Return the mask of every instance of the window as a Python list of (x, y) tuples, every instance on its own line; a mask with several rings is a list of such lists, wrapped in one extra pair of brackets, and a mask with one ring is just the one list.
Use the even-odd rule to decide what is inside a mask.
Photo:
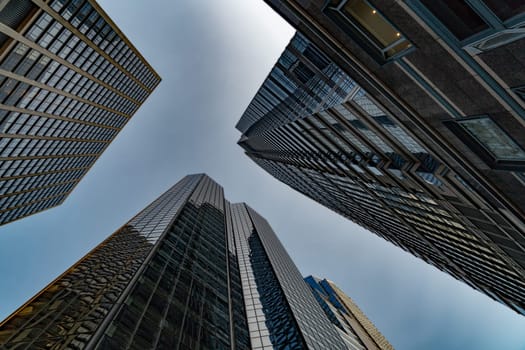
[(380, 61), (384, 62), (388, 60), (399, 56), (413, 45), (378, 11), (365, 0), (333, 0), (328, 3), (324, 10), (326, 14), (354, 38), (358, 39), (371, 54)]
[(466, 130), (489, 150), (493, 154), (499, 159), (516, 160), (525, 160), (525, 151), (520, 147), (500, 128), (489, 117), (485, 117), (481, 118), (460, 121), (459, 122)]
[(525, 2), (522, 0), (484, 0), (485, 5), (492, 10), (503, 22), (510, 19), (525, 12)]
[(460, 40), (463, 40), (488, 28), (488, 26), (474, 10), (462, 0), (420, 0), (443, 24), (450, 31)]
[(292, 70), (297, 78), (303, 83), (305, 84), (316, 75), (315, 74), (308, 66), (301, 62), (298, 62), (298, 63)]
[(490, 166), (495, 169), (514, 170), (525, 169), (525, 150), (519, 145), (500, 127), (488, 116), (480, 116), (445, 122), (450, 129)]
[[(421, 3), (426, 9), (418, 9), (421, 15), (427, 17), (429, 24), (435, 24), (437, 19), (462, 45), (467, 50), (475, 54), (512, 42), (525, 36), (525, 29), (523, 25), (525, 21), (525, 3), (521, 0), (485, 0), (481, 1), (463, 0), (411, 0), (412, 5), (418, 8)], [(424, 11), (429, 11), (428, 16)]]

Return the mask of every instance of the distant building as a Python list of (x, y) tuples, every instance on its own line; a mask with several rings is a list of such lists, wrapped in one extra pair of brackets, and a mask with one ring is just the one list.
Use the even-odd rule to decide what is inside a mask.
[(181, 180), (0, 324), (0, 348), (33, 349), (47, 348), (58, 349), (314, 349), (344, 350), (345, 344), (329, 320), (266, 220), (245, 204), (230, 204), (224, 197), (222, 188), (206, 175), (189, 175)]
[(304, 279), (310, 286), (316, 298), (328, 317), (337, 328), (347, 344), (348, 349), (353, 350), (395, 350), (392, 346), (378, 330), (374, 325), (351, 299), (332, 282), (325, 279), (322, 280), (313, 276), (309, 276)]
[[(413, 58), (423, 65), (432, 64), (440, 65), (450, 59), (450, 51), (439, 52), (443, 57), (426, 57), (427, 50), (437, 50), (435, 42), (415, 41), (421, 36), (429, 35), (424, 30), (399, 32), (399, 52), (386, 58), (389, 62), (382, 65), (365, 50), (346, 42), (336, 50), (329, 49), (336, 43), (329, 31), (313, 30), (305, 19), (307, 9), (299, 10), (301, 6), (292, 1), (284, 1), (274, 6), (285, 14), (292, 9), (302, 20), (296, 23), (292, 15), (290, 21), (303, 31), (322, 42), (320, 47), (300, 33), (295, 35), (237, 124), (242, 134), (239, 143), (250, 158), (277, 179), (409, 252), (525, 315), (525, 217), (524, 213), (525, 185), (521, 182), (519, 167), (525, 164), (525, 131), (511, 110), (501, 111), (497, 118), (491, 116), (496, 107), (502, 108), (504, 99), (479, 92), (480, 104), (464, 104), (452, 93), (441, 100), (460, 107), (465, 114), (479, 116), (470, 118), (450, 115), (437, 100), (428, 96), (424, 87), (452, 83), (460, 76), (443, 69), (442, 77), (434, 82), (402, 74), (421, 70), (409, 61)], [(496, 152), (518, 160), (493, 166), (474, 155), (469, 142), (476, 137), (489, 143), (485, 148), (486, 152)], [(336, 23), (315, 6), (321, 1), (305, 1), (313, 4), (308, 10), (326, 20), (330, 29)], [(402, 15), (400, 2), (388, 2), (398, 16)], [(468, 80), (474, 91), (489, 86)], [(351, 11), (351, 4), (371, 6), (369, 2), (346, 1)], [(455, 66), (458, 70), (476, 80), (466, 68)], [(380, 15), (378, 10), (370, 7), (370, 16)], [(387, 23), (381, 18), (381, 30), (388, 30)], [(461, 128), (466, 136), (455, 137)], [(521, 40), (508, 45), (523, 45)], [(361, 57), (363, 64), (350, 54)], [(459, 148), (462, 141), (469, 143)]]
[(0, 2), (0, 225), (4, 224), (61, 204), (106, 148), (159, 83), (161, 79), (94, 0), (54, 0), (50, 1), (6, 0)]

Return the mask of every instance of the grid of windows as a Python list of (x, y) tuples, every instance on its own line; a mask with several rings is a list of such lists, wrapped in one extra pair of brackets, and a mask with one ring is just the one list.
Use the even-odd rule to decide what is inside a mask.
[[(45, 158), (22, 160), (8, 160), (1, 162), (0, 171), (0, 177), (5, 180), (15, 177), (30, 176), (34, 176), (38, 174), (46, 174), (50, 173), (68, 171), (72, 169), (76, 170), (80, 168), (85, 168), (95, 160), (96, 156), (89, 156), (85, 157), (72, 157), (63, 159), (59, 158)], [(41, 173), (40, 170), (44, 170)]]
[[(183, 206), (200, 181), (202, 176), (187, 176), (170, 189), (92, 251), (29, 302), (0, 324), (0, 345), (22, 349), (44, 348), (51, 346), (57, 349), (84, 348), (108, 314), (117, 304), (118, 299), (137, 272), (158, 240), (157, 229), (166, 230), (173, 219)], [(64, 198), (59, 196), (40, 205), (45, 205)]]
[[(55, 203), (47, 200), (48, 192), (40, 190), (31, 195), (11, 197), (8, 204), (6, 194), (12, 192), (10, 177), (27, 176), (48, 180), (40, 186), (50, 186), (62, 180), (60, 175), (47, 176), (51, 172), (73, 172), (81, 168), (84, 174), (160, 82), (159, 77), (94, 1), (88, 0), (53, 0), (48, 2), (24, 3), (24, 10), (17, 13), (16, 21), (10, 21), (0, 28), (1, 39), (9, 40), (0, 54), (0, 193), (0, 207), (9, 207), (22, 213), (21, 206), (27, 205), (33, 208), (46, 209), (35, 203)], [(6, 223), (18, 217), (4, 214), (0, 224)], [(7, 9), (16, 7), (16, 0), (8, 0)], [(17, 191), (41, 188), (36, 186), (23, 188), (17, 187)], [(24, 182), (28, 187), (33, 183)]]
[(230, 321), (227, 282), (225, 229), (223, 212), (207, 203), (200, 206), (193, 205), (190, 200), (162, 241), (116, 317), (111, 324), (112, 331), (107, 332), (98, 348), (129, 349), (143, 348), (164, 349), (172, 348), (187, 349), (230, 349)]
[(36, 296), (0, 324), (0, 347), (23, 349), (50, 347), (54, 349), (88, 348), (101, 349), (228, 349), (235, 348), (241, 350), (270, 348), (275, 349), (344, 349), (343, 342), (310, 293), (299, 272), (265, 220), (244, 204), (231, 204), (225, 200), (222, 188), (206, 175), (189, 175), (163, 194)]
[[(506, 304), (519, 312), (525, 303), (525, 280), (522, 275), (525, 264), (525, 246), (518, 230), (511, 222), (485, 204), (473, 188), (459, 183), (453, 169), (447, 167), (419, 141), (388, 111), (354, 82), (345, 98), (326, 108), (304, 108), (311, 101), (323, 100), (325, 90), (316, 84), (320, 81), (328, 81), (327, 70), (318, 70), (312, 60), (300, 56), (306, 44), (312, 52), (318, 50), (297, 33), (277, 64), (281, 76), (294, 79), (294, 62), (300, 61), (308, 65), (309, 72), (316, 72), (280, 98), (279, 105), (261, 98), (261, 91), (272, 87), (266, 81), (275, 80), (273, 70), (239, 121), (238, 128), (244, 133), (239, 142), (250, 158), (278, 179), (373, 232)], [(501, 159), (521, 160), (522, 150), (486, 116), (456, 121), (475, 138)], [(255, 114), (254, 104), (265, 104), (260, 110), (263, 114)], [(341, 71), (339, 82), (352, 80)], [(308, 96), (299, 105), (297, 101), (302, 96)]]
[[(12, 179), (1, 182), (0, 194), (6, 196), (10, 194), (29, 191), (39, 188), (48, 186), (49, 183), (54, 184), (58, 184), (64, 182), (78, 180), (85, 172), (84, 168), (80, 170), (69, 170), (66, 172), (60, 172), (42, 175), (27, 177), (12, 178)], [(2, 201), (2, 209), (8, 208)]]
[[(127, 72), (138, 81), (147, 88), (151, 89), (158, 84), (158, 78), (137, 54), (133, 48), (128, 45), (121, 35), (104, 17), (96, 7), (90, 1), (64, 0), (54, 0), (50, 5), (52, 9), (58, 13), (98, 47), (115, 62)], [(132, 87), (130, 83), (118, 71), (111, 68), (109, 82), (116, 82), (116, 85), (110, 84), (127, 93), (130, 91), (130, 95), (137, 93), (138, 99), (145, 98), (146, 93), (139, 88)], [(96, 61), (98, 56), (90, 59), (92, 61)], [(118, 70), (122, 73), (122, 68)]]
[(117, 134), (118, 130), (93, 125), (77, 123), (71, 121), (63, 120), (42, 116), (33, 115), (25, 113), (12, 112), (7, 114), (3, 122), (0, 126), (0, 133), (7, 134), (3, 137), (8, 137), (12, 135), (22, 135), (73, 139), (107, 141), (111, 140)]

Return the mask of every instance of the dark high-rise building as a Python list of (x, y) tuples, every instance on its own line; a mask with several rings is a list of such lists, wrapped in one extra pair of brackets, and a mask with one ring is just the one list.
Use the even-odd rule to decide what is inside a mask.
[(345, 341), (349, 350), (395, 350), (392, 346), (353, 301), (350, 297), (349, 297), (332, 282), (325, 279), (322, 280), (313, 276), (309, 276), (304, 279), (310, 286), (317, 300), (322, 307), (325, 313), (336, 327)]
[(161, 80), (157, 74), (94, 0), (0, 0), (0, 225), (61, 204), (93, 164), (150, 94)]
[(345, 349), (345, 344), (325, 314), (266, 220), (245, 204), (231, 204), (224, 198), (223, 189), (206, 175), (189, 175), (176, 184), (0, 324), (0, 348), (13, 349), (223, 349)]
[[(525, 165), (524, 131), (511, 110), (496, 111), (504, 105), (504, 99), (477, 90), (490, 87), (479, 82), (460, 80), (462, 75), (449, 73), (444, 67), (440, 78), (435, 81), (403, 77), (402, 72), (422, 72), (415, 62), (426, 66), (437, 60), (436, 67), (450, 58), (450, 50), (428, 58), (441, 43), (420, 41), (426, 30), (401, 30), (395, 45), (383, 53), (389, 62), (376, 62), (379, 58), (372, 55), (365, 64), (350, 60), (350, 53), (367, 58), (368, 51), (345, 42), (331, 51), (336, 42), (319, 28), (317, 45), (299, 32), (291, 41), (237, 124), (242, 134), (239, 143), (251, 159), (276, 178), (331, 209), (520, 313), (525, 314), (525, 246), (524, 185), (518, 167)], [(303, 11), (295, 1), (284, 1), (274, 6), (286, 14), (293, 8), (300, 21), (293, 24), (313, 36), (306, 22), (307, 10), (314, 14), (318, 1), (305, 1), (313, 5)], [(474, 89), (456, 97), (452, 92), (442, 99), (426, 96), (425, 87), (455, 84)], [(490, 164), (467, 149), (475, 139), (489, 144), (483, 149), (514, 160)], [(341, 1), (347, 5), (344, 11), (357, 11), (365, 17), (382, 15), (368, 1)], [(386, 31), (392, 23), (381, 17), (366, 30)], [(340, 25), (333, 18), (331, 0), (327, 11), (318, 13), (331, 27)], [(462, 108), (462, 116), (448, 115), (441, 102)], [(388, 8), (401, 17), (405, 2), (394, 2)], [(478, 92), (480, 101), (463, 101), (461, 96)], [(454, 65), (463, 74), (474, 72)], [(362, 14), (363, 6), (368, 6), (370, 13)], [(511, 45), (522, 45), (524, 41), (514, 41)], [(481, 57), (475, 56), (476, 62), (483, 63)]]

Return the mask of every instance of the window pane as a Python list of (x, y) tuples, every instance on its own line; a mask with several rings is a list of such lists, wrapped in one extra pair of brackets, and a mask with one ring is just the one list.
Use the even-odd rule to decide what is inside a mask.
[[(466, 4), (464, 0), (419, 0), (425, 5), (459, 40), (463, 40), (483, 30), (488, 28), (488, 26), (477, 14), (471, 7)], [(499, 0), (495, 1), (499, 3)]]
[(396, 41), (400, 39), (400, 33), (389, 23), (373, 8), (364, 0), (350, 0), (345, 5), (343, 9), (344, 13), (352, 17), (371, 34), (378, 40), (382, 47), (386, 47), (392, 44)]
[(482, 118), (458, 121), (467, 131), (491, 153), (499, 160), (516, 160), (525, 161), (525, 151), (513, 140), (493, 121), (487, 117)]
[(324, 11), (329, 16), (337, 23), (350, 33), (353, 39), (360, 39), (365, 41), (365, 45), (371, 44), (373, 49), (378, 50), (382, 60), (390, 58), (404, 51), (412, 46), (410, 42), (377, 10), (373, 7), (365, 0), (331, 0), (326, 6)]
[(525, 13), (525, 2), (522, 0), (484, 0), (485, 4), (502, 20), (504, 21), (513, 17), (517, 15)]

